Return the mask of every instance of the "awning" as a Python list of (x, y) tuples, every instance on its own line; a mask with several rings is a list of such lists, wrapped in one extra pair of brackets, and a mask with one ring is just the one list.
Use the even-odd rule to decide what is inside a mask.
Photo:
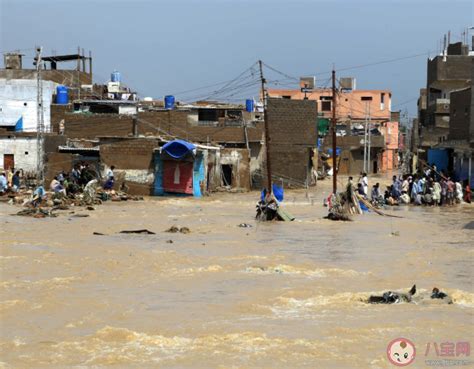
[(174, 140), (167, 143), (162, 147), (162, 151), (164, 151), (170, 156), (176, 159), (180, 159), (187, 155), (190, 151), (191, 152), (196, 149), (195, 145), (189, 142), (182, 140), (176, 139), (178, 140)]

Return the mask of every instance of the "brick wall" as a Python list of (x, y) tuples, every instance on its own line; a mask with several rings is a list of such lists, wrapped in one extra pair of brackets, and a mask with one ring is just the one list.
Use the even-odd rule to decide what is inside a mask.
[(289, 144), (310, 146), (315, 147), (317, 140), (317, 116), (316, 101), (304, 100), (299, 101), (286, 99), (274, 99), (270, 98), (268, 101), (268, 121), (271, 140), (271, 145), (280, 144)]
[(248, 190), (250, 189), (250, 150), (246, 149), (222, 149), (220, 152), (220, 164), (223, 165), (228, 164), (233, 166), (233, 170), (232, 187), (240, 188)]
[(119, 136), (126, 137), (132, 134), (133, 123), (131, 116), (112, 114), (74, 114), (65, 114), (65, 135), (70, 138), (90, 138), (90, 139), (102, 136)]
[(56, 104), (52, 104), (51, 107), (50, 111), (51, 117), (51, 132), (55, 133), (59, 133), (59, 125), (60, 121), (64, 119), (66, 122), (66, 115), (72, 111), (74, 105), (70, 104), (60, 105)]
[[(220, 143), (230, 142), (245, 143), (244, 127), (224, 126), (213, 127), (209, 126), (202, 126), (191, 124), (188, 120), (188, 115), (193, 114), (191, 111), (157, 111), (155, 112), (147, 112), (139, 113), (139, 117), (138, 130), (140, 134), (145, 134), (149, 133), (154, 134), (168, 134), (182, 138), (191, 141), (204, 143), (209, 141)], [(253, 142), (262, 140), (263, 123), (257, 123), (256, 127), (247, 127), (248, 139)]]
[(49, 184), (54, 177), (60, 172), (63, 171), (67, 172), (71, 171), (74, 155), (69, 153), (50, 152), (45, 155), (45, 189), (49, 191)]
[(459, 91), (452, 92), (450, 96), (450, 109), (449, 132), (449, 139), (457, 140), (461, 140), (468, 139), (469, 135), (470, 128), (471, 114), (470, 108), (471, 102), (471, 88)]
[(145, 138), (101, 138), (99, 143), (100, 147), (100, 153), (101, 161), (108, 166), (114, 165), (118, 169), (153, 169), (153, 149), (158, 147), (158, 140)]
[(271, 97), (268, 101), (268, 120), (270, 139), (270, 151), (272, 171), (272, 175), (283, 178), (286, 186), (297, 187), (304, 187), (309, 180), (311, 149), (316, 146), (317, 140), (317, 109), (315, 101), (303, 100), (273, 99)]
[(275, 182), (280, 183), (276, 178), (281, 178), (283, 181), (286, 187), (298, 188), (306, 186), (307, 181), (309, 181), (310, 161), (310, 147), (291, 145), (284, 145), (274, 145), (270, 146), (270, 150), (272, 175)]
[[(139, 112), (138, 117), (138, 135), (172, 135), (186, 140), (203, 143), (210, 142), (224, 143), (226, 142), (245, 143), (244, 127), (224, 126), (217, 127), (199, 126), (187, 122), (190, 111), (158, 111), (156, 112)], [(133, 133), (133, 121), (131, 116), (112, 114), (71, 114), (67, 107), (59, 106), (53, 106), (52, 119), (54, 132), (58, 132), (60, 119), (65, 119), (65, 135), (71, 138), (93, 138), (101, 136), (120, 136), (127, 137)], [(249, 141), (258, 142), (262, 140), (263, 123), (257, 123), (256, 127), (247, 127)]]
[(158, 139), (140, 138), (101, 138), (99, 143), (100, 147), (100, 157), (101, 161), (106, 167), (115, 166), (116, 178), (115, 188), (118, 189), (125, 180), (128, 189), (128, 193), (136, 195), (153, 195), (153, 189), (154, 170), (153, 155), (153, 151), (158, 145)]
[[(83, 84), (92, 84), (92, 75), (84, 72), (72, 70), (43, 70), (41, 73), (43, 80), (48, 81), (52, 81), (61, 84), (69, 86), (75, 86), (77, 87)], [(8, 69), (0, 69), (0, 78), (11, 79), (36, 79), (36, 70), (30, 69), (22, 69), (16, 70)]]
[(57, 152), (58, 150), (58, 146), (61, 146), (66, 145), (67, 138), (65, 136), (53, 135), (45, 135), (44, 140), (44, 149), (45, 153), (53, 152)]

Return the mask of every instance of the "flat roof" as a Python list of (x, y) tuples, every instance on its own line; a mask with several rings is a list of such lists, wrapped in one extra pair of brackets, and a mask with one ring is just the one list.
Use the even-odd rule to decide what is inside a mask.
[[(40, 58), (44, 61), (54, 62), (71, 61), (81, 59), (79, 60), (85, 59), (89, 59), (89, 57), (83, 56), (79, 54), (70, 54), (66, 55), (48, 56), (46, 56)], [(36, 56), (34, 59), (37, 60)]]
[(137, 105), (139, 101), (123, 100), (79, 100), (74, 102), (78, 103), (95, 104), (102, 104), (121, 105)]

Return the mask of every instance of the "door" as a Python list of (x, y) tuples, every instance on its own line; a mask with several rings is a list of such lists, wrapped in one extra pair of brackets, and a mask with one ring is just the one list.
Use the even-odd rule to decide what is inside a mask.
[(4, 170), (9, 170), (12, 168), (14, 168), (14, 155), (12, 154), (4, 154), (4, 159), (3, 166)]
[(193, 162), (182, 161), (166, 160), (163, 164), (164, 169), (163, 174), (163, 187), (165, 192), (182, 193), (189, 194), (193, 194)]

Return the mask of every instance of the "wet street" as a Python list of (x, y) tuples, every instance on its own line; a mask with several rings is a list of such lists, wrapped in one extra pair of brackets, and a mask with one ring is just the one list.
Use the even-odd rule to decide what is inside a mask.
[[(57, 218), (36, 219), (9, 215), (20, 209), (0, 203), (1, 238), (0, 331), (0, 368), (392, 368), (386, 357), (387, 344), (398, 336), (410, 339), (417, 347), (417, 358), (411, 367), (425, 368), (425, 351), (427, 343), (468, 341), (474, 345), (472, 329), (474, 304), (473, 267), (474, 230), (462, 228), (474, 218), (474, 205), (461, 205), (449, 208), (403, 207), (387, 211), (404, 218), (383, 217), (372, 213), (354, 217), (354, 222), (333, 222), (321, 218), (328, 212), (322, 205), (322, 197), (330, 183), (322, 182), (324, 189), (286, 193), (285, 209), (297, 217), (293, 223), (257, 223), (253, 220), (258, 193), (236, 194), (217, 194), (203, 199), (183, 198), (148, 198), (141, 202), (107, 203), (93, 211), (75, 210), (91, 216), (76, 219), (66, 210)], [(370, 294), (393, 290), (407, 291), (416, 283), (418, 291), (413, 302), (390, 305), (369, 305), (365, 301)], [(434, 286), (451, 295), (455, 303), (449, 305), (428, 296)], [(172, 225), (190, 227), (190, 234), (164, 232)], [(154, 235), (119, 234), (121, 230), (142, 229), (153, 231)], [(237, 227), (241, 223), (249, 223), (252, 227)]]

